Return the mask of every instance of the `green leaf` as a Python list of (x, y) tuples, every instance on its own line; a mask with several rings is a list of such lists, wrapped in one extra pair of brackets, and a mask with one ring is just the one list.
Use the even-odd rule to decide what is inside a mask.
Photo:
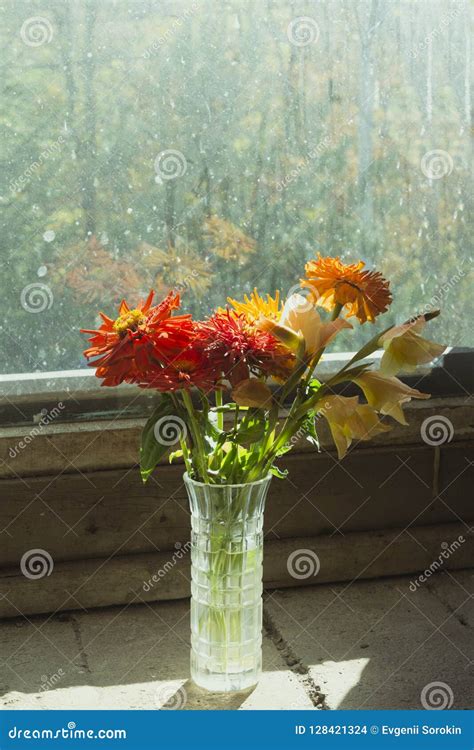
[(180, 448), (178, 450), (171, 452), (168, 459), (170, 464), (175, 460), (183, 457), (183, 452)]
[(161, 458), (173, 443), (170, 440), (176, 432), (176, 443), (179, 439), (179, 433), (185, 426), (184, 420), (175, 414), (176, 409), (172, 401), (169, 396), (163, 395), (159, 403), (150, 416), (142, 432), (140, 452), (140, 471), (142, 480), (145, 483)]
[(288, 474), (288, 470), (283, 470), (279, 469), (276, 465), (272, 465), (270, 469), (270, 473), (280, 479), (284, 479), (286, 478)]
[(260, 410), (252, 410), (242, 421), (238, 430), (232, 434), (232, 439), (240, 445), (247, 447), (253, 443), (258, 442), (264, 435), (266, 425), (265, 414)]
[(319, 439), (317, 434), (315, 422), (315, 413), (311, 412), (305, 419), (302, 424), (302, 428), (305, 432), (305, 439), (319, 451), (320, 447)]

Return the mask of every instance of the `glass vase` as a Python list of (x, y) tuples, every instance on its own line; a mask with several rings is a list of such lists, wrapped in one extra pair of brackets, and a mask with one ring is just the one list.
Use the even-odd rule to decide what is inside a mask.
[(191, 545), (192, 596), (191, 601), (191, 677), (196, 684), (209, 690), (226, 692), (244, 690), (256, 684), (261, 673), (262, 615), (263, 514), (265, 501), (271, 477), (253, 483), (232, 485), (212, 485), (196, 482), (185, 475), (184, 479), (190, 501), (192, 526)]

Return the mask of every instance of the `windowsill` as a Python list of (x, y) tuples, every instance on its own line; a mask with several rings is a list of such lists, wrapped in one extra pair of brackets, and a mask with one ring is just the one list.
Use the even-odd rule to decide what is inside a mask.
[[(37, 434), (32, 436), (33, 427), (21, 425), (0, 428), (0, 479), (117, 469), (130, 468), (137, 464), (141, 431), (145, 418), (125, 418), (121, 417), (107, 419), (53, 423), (39, 429)], [(404, 410), (409, 426), (403, 426), (389, 419), (392, 429), (377, 436), (372, 440), (358, 443), (356, 450), (406, 445), (424, 446), (420, 431), (423, 420), (433, 416), (443, 416), (453, 424), (452, 443), (473, 438), (473, 401), (465, 395), (410, 402)], [(334, 445), (326, 421), (321, 418), (318, 427), (322, 452), (334, 451)], [(315, 453), (313, 448), (303, 440), (295, 445), (294, 453)], [(169, 464), (166, 455), (160, 463)]]

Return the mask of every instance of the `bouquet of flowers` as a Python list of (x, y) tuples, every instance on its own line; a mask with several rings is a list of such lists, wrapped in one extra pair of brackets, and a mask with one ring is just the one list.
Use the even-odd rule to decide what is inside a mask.
[[(213, 690), (241, 690), (257, 683), (261, 668), (263, 509), (271, 475), (285, 477), (277, 460), (291, 449), (301, 434), (318, 448), (318, 418), (327, 419), (340, 459), (353, 441), (366, 440), (391, 428), (379, 417), (388, 416), (406, 425), (402, 405), (413, 398), (422, 399), (430, 396), (406, 385), (395, 375), (440, 356), (445, 348), (421, 337), (426, 322), (439, 314), (439, 310), (413, 317), (401, 325), (391, 326), (371, 337), (339, 371), (324, 382), (316, 376), (317, 366), (331, 341), (344, 329), (353, 329), (350, 318), (369, 324), (388, 309), (392, 299), (388, 283), (379, 272), (366, 270), (362, 261), (347, 266), (338, 258), (319, 257), (308, 262), (298, 291), (282, 302), (279, 294), (262, 296), (256, 289), (241, 301), (228, 298), (228, 306), (201, 322), (179, 313), (180, 296), (172, 291), (161, 303), (153, 304), (153, 292), (133, 309), (124, 300), (115, 319), (101, 313), (102, 325), (90, 333), (90, 346), (85, 353), (105, 387), (129, 382), (158, 392), (157, 405), (144, 427), (140, 455), (141, 476), (145, 482), (170, 446), (177, 444), (169, 459), (182, 458), (186, 468), (184, 479), (190, 500), (192, 529), (191, 674), (197, 685)], [(345, 381), (355, 384), (363, 397), (337, 395), (332, 387)], [(374, 369), (372, 354), (383, 347), (378, 369)]]
[[(328, 421), (340, 459), (354, 440), (364, 440), (391, 428), (378, 417), (385, 414), (406, 425), (402, 405), (410, 400), (430, 397), (405, 385), (395, 375), (402, 370), (406, 372), (441, 355), (445, 348), (420, 336), (426, 322), (440, 313), (436, 310), (378, 332), (328, 381), (322, 384), (315, 375), (316, 368), (327, 347), (342, 329), (352, 329), (350, 318), (356, 318), (361, 324), (374, 323), (377, 316), (387, 310), (392, 300), (389, 284), (378, 271), (365, 270), (363, 261), (346, 266), (337, 258), (318, 258), (307, 263), (300, 292), (292, 294), (282, 304), (279, 294), (261, 296), (256, 289), (241, 302), (228, 297), (228, 308), (218, 310), (206, 321), (193, 321), (190, 315), (179, 314), (180, 295), (171, 291), (163, 301), (153, 305), (153, 292), (133, 309), (124, 300), (115, 319), (100, 313), (103, 322), (98, 330), (88, 331), (91, 346), (84, 352), (106, 387), (130, 382), (159, 393), (157, 406), (144, 428), (140, 456), (142, 477), (145, 481), (174, 440), (180, 446), (169, 458), (183, 458), (190, 478), (208, 484), (243, 484), (264, 478), (270, 473), (283, 477), (276, 461), (294, 446), (293, 436), (302, 434), (317, 447), (317, 419), (322, 416)], [(358, 386), (365, 400), (332, 394), (332, 386), (350, 380)], [(377, 371), (368, 358), (379, 348), (385, 349)], [(283, 406), (289, 406), (284, 420), (278, 420)], [(323, 319), (318, 310), (324, 310), (328, 315)], [(225, 425), (224, 415), (232, 415)]]

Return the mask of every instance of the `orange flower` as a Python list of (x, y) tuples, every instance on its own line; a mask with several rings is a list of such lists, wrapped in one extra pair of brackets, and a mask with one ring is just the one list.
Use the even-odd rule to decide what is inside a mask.
[(368, 321), (373, 322), (378, 314), (385, 312), (388, 308), (392, 300), (388, 281), (377, 271), (363, 270), (365, 265), (363, 261), (349, 265), (344, 264), (339, 258), (323, 258), (318, 253), (318, 259), (310, 261), (306, 264), (305, 269), (307, 278), (302, 280), (302, 285), (310, 288), (318, 304), (331, 311), (338, 305), (347, 308), (347, 317), (356, 316), (361, 323)]
[(120, 305), (118, 317), (114, 320), (100, 312), (103, 322), (98, 330), (81, 329), (81, 332), (91, 334), (89, 339), (91, 346), (83, 352), (87, 359), (93, 359), (89, 366), (96, 367), (96, 376), (103, 379), (103, 386), (113, 386), (125, 381), (134, 382), (149, 370), (169, 363), (181, 352), (189, 346), (194, 326), (189, 315), (172, 316), (172, 310), (179, 308), (180, 300), (179, 295), (171, 292), (159, 305), (151, 306), (154, 294), (152, 290), (144, 302), (140, 302), (136, 308), (131, 309), (124, 299)]

